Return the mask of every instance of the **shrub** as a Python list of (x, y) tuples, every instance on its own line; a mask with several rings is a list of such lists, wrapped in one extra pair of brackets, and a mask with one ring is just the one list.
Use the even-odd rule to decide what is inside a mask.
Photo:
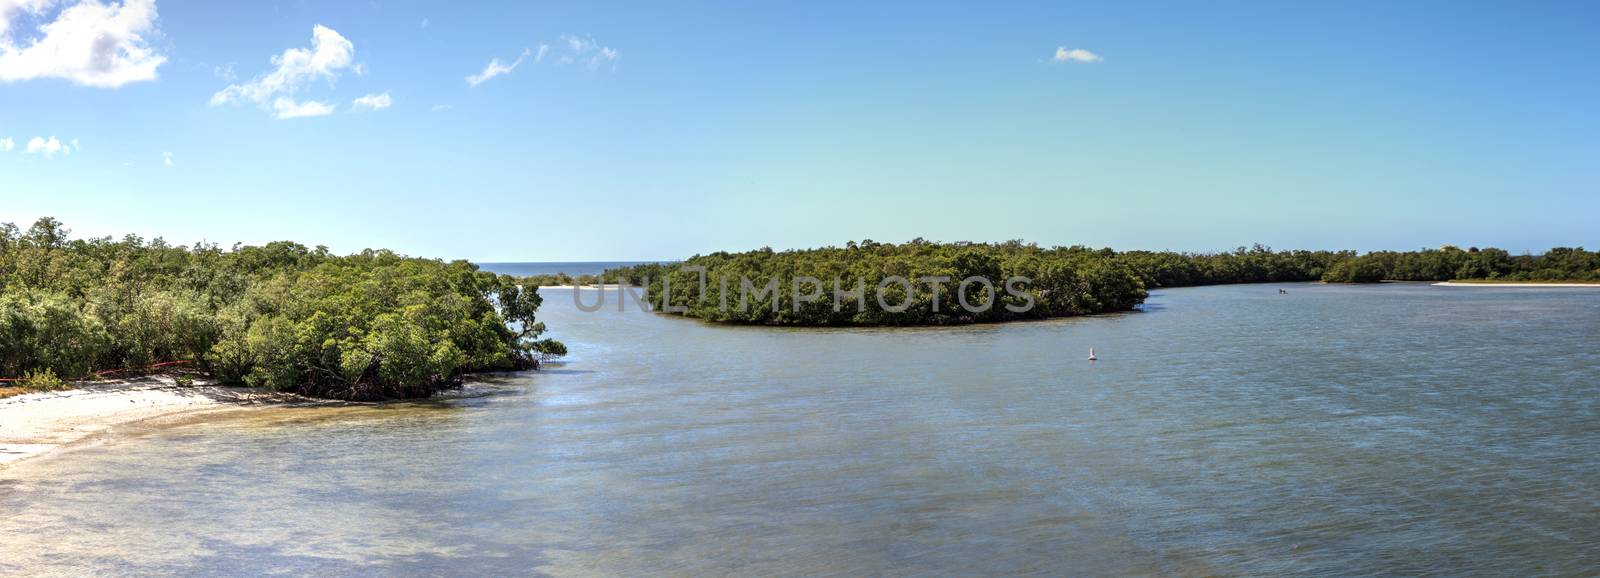
[(567, 354), (567, 348), (562, 342), (547, 338), (532, 343), (533, 350), (543, 355), (550, 356), (562, 356)]
[(109, 350), (109, 339), (99, 320), (84, 314), (66, 294), (34, 290), (26, 290), (0, 296), (0, 375), (21, 375), (28, 371), (47, 370), (53, 375), (83, 376), (94, 368), (94, 361), (103, 357)]
[(71, 386), (56, 376), (53, 370), (46, 368), (45, 369), (27, 372), (17, 384), (24, 389), (40, 391), (54, 391), (67, 389)]

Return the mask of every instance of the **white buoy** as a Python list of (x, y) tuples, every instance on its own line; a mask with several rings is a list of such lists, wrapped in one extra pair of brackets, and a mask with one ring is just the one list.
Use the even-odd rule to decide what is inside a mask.
[(1094, 348), (1091, 347), (1089, 350), (1088, 360), (1093, 361), (1097, 360), (1097, 356), (1095, 355)]

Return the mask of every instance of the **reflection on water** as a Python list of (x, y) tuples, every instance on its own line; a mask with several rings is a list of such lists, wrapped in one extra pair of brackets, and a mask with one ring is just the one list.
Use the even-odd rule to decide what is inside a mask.
[[(1600, 351), (1600, 292), (1577, 290), (1496, 291), (1397, 284), (1375, 287), (1239, 286), (1158, 291), (1147, 313), (994, 326), (898, 330), (787, 330), (714, 326), (635, 312), (578, 313), (566, 292), (546, 289), (546, 320), (573, 349), (569, 360), (542, 373), (505, 378), (478, 388), (495, 395), (380, 407), (263, 410), (163, 429), (0, 471), (0, 572), (77, 575), (95, 572), (202, 574), (651, 574), (710, 575), (1095, 574), (1256, 575), (1295, 574), (1583, 575), (1600, 565)], [(1101, 360), (1083, 360), (1092, 345)]]

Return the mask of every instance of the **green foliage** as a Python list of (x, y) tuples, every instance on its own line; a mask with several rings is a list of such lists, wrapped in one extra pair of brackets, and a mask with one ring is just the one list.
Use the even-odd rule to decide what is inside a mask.
[(1205, 254), (1165, 252), (1133, 251), (1118, 254), (1118, 258), (1140, 273), (1141, 278), (1151, 287), (1172, 287), (1240, 283), (1313, 281), (1320, 279), (1335, 263), (1355, 257), (1355, 252), (1313, 251), (1298, 250), (1275, 252), (1261, 244), (1249, 248), (1241, 247), (1231, 252)]
[[(1600, 280), (1600, 253), (1558, 247), (1542, 255), (1514, 257), (1500, 249), (1460, 249), (1452, 247), (1414, 252), (1377, 252), (1359, 256), (1353, 251), (1275, 251), (1260, 245), (1223, 253), (1121, 252), (1079, 246), (1044, 248), (1018, 241), (997, 244), (935, 243), (919, 239), (900, 245), (864, 241), (840, 247), (777, 252), (768, 248), (741, 253), (722, 252), (696, 256), (680, 263), (648, 264), (609, 270), (588, 280), (626, 283), (644, 287), (645, 300), (660, 311), (669, 306), (682, 315), (716, 322), (796, 326), (961, 324), (1080, 315), (1129, 310), (1143, 302), (1148, 288), (1238, 283), (1323, 281), (1354, 283), (1376, 282), (1385, 279), (1421, 281), (1459, 279), (1553, 280)], [(963, 310), (955, 300), (961, 280), (974, 276), (991, 279), (996, 287), (969, 286), (968, 303), (981, 304), (994, 297), (994, 306), (978, 314)], [(890, 276), (904, 277), (915, 285), (909, 303), (902, 284), (886, 284), (884, 303), (896, 308), (906, 302), (905, 311), (885, 311), (877, 302), (878, 283)], [(1036, 301), (1028, 312), (1015, 312), (1005, 305), (1024, 306), (1026, 299), (1005, 290), (1006, 278), (1029, 277), (1025, 292)], [(846, 297), (835, 312), (835, 291), (850, 292), (863, 287), (866, 305), (862, 311), (855, 296)], [(920, 280), (925, 277), (948, 278), (937, 283), (940, 308), (934, 310), (935, 287)], [(700, 292), (701, 274), (683, 267), (704, 267), (706, 288)], [(802, 298), (821, 292), (818, 300), (795, 299), (797, 290)]]
[(0, 293), (0, 375), (15, 376), (34, 371), (48, 371), (53, 375), (81, 376), (89, 373), (97, 359), (105, 355), (112, 343), (102, 320), (85, 313), (82, 306), (63, 294), (19, 287), (15, 292)]
[(519, 285), (531, 287), (568, 286), (590, 286), (600, 284), (609, 284), (620, 283), (624, 280), (617, 274), (623, 269), (609, 270), (598, 275), (586, 274), (575, 276), (564, 273), (532, 275), (516, 278)]
[(1377, 260), (1369, 257), (1359, 257), (1335, 263), (1323, 276), (1323, 281), (1333, 283), (1376, 283), (1384, 280), (1386, 270)]
[(41, 391), (53, 391), (66, 389), (70, 386), (58, 377), (52, 369), (46, 369), (26, 372), (17, 385), (26, 390)]
[[(1146, 297), (1145, 285), (1135, 270), (1109, 252), (1079, 247), (1045, 249), (1018, 241), (1000, 244), (934, 243), (919, 239), (900, 245), (869, 241), (813, 250), (776, 252), (769, 249), (740, 253), (718, 252), (671, 264), (649, 264), (605, 272), (606, 276), (641, 284), (648, 278), (645, 294), (650, 303), (684, 309), (683, 315), (719, 322), (773, 325), (931, 325), (978, 323), (1066, 316), (1131, 310)], [(958, 303), (965, 279), (980, 277), (990, 281), (965, 283), (967, 302), (983, 311), (968, 311)], [(699, 292), (700, 275), (683, 267), (706, 267), (706, 292)], [(1007, 280), (1023, 276), (1032, 280), (1007, 289)], [(836, 292), (862, 294), (843, 297), (835, 308)]]
[(567, 348), (562, 342), (547, 338), (532, 342), (531, 345), (533, 350), (542, 355), (553, 357), (563, 356), (567, 354)]
[(138, 238), (71, 240), (59, 222), (46, 218), (24, 233), (11, 224), (0, 225), (0, 375), (21, 375), (32, 370), (77, 377), (98, 370), (139, 366), (185, 358), (222, 380), (323, 397), (358, 400), (424, 396), (458, 383), (462, 372), (535, 368), (539, 355), (564, 350), (558, 342), (539, 339), (545, 327), (534, 318), (541, 303), (536, 287), (521, 288), (512, 277), (489, 274), (469, 263), (419, 259), (373, 250), (342, 257), (286, 241), (222, 250), (213, 245), (177, 247)]
[(1439, 249), (1408, 252), (1373, 252), (1362, 256), (1341, 270), (1330, 270), (1323, 280), (1331, 282), (1369, 282), (1381, 279), (1407, 281), (1484, 280), (1521, 281), (1600, 281), (1600, 252), (1585, 251), (1581, 248), (1554, 248), (1540, 255), (1513, 256), (1504, 250), (1492, 248), (1480, 249), (1475, 247), (1464, 250), (1453, 246), (1446, 246)]

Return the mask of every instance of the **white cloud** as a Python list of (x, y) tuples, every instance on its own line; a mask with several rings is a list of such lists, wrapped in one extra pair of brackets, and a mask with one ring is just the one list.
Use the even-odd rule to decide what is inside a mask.
[(64, 144), (54, 136), (52, 136), (47, 139), (40, 137), (34, 137), (26, 144), (26, 153), (31, 154), (39, 154), (47, 158), (52, 158), (58, 154), (65, 156), (71, 154), (75, 145), (76, 141), (73, 141), (74, 144)]
[(289, 97), (279, 97), (272, 102), (272, 108), (278, 120), (287, 119), (322, 116), (330, 115), (334, 112), (337, 105), (316, 101), (297, 102)]
[(162, 161), (164, 166), (169, 168), (174, 166), (173, 155), (171, 152), (162, 152)]
[(447, 111), (453, 109), (453, 105), (449, 104), (436, 104), (430, 109), (435, 112)]
[(1058, 47), (1052, 60), (1055, 62), (1081, 62), (1088, 63), (1099, 62), (1103, 60), (1101, 56), (1090, 51), (1083, 49), (1075, 48), (1070, 50), (1064, 47)]
[(15, 147), (15, 143), (13, 139), (9, 137), (0, 140), (0, 152), (9, 152)]
[(559, 55), (557, 62), (561, 64), (585, 63), (592, 70), (607, 62), (614, 62), (620, 58), (620, 52), (615, 49), (601, 45), (591, 38), (571, 35), (561, 35), (559, 44), (554, 48), (549, 44), (539, 44), (536, 50), (524, 49), (516, 60), (508, 64), (494, 57), (480, 73), (471, 75), (466, 78), (469, 85), (476, 86), (495, 77), (511, 73), (531, 55), (534, 64), (542, 63), (553, 50)]
[(427, 29), (430, 25), (430, 21), (428, 18), (424, 18), (421, 20), (420, 27), (422, 29)]
[(388, 91), (378, 94), (369, 94), (355, 99), (352, 104), (352, 109), (357, 111), (366, 110), (370, 110), (374, 111), (389, 108), (393, 103)]
[(291, 48), (270, 59), (275, 69), (242, 84), (232, 84), (214, 94), (210, 100), (212, 106), (245, 102), (253, 102), (264, 107), (269, 105), (280, 119), (327, 115), (333, 111), (333, 105), (314, 101), (298, 103), (291, 97), (316, 79), (325, 79), (331, 84), (337, 79), (341, 71), (352, 68), (355, 49), (351, 42), (332, 29), (321, 25), (316, 25), (313, 30), (311, 48)]
[(617, 50), (607, 47), (602, 47), (598, 53), (591, 59), (589, 65), (591, 69), (598, 67), (602, 62), (614, 61), (620, 58), (620, 54)]
[(492, 58), (481, 73), (468, 76), (466, 80), (470, 86), (476, 86), (494, 77), (510, 73), (517, 68), (530, 53), (526, 48), (516, 60), (508, 65), (503, 63), (497, 58)]
[(560, 37), (568, 46), (569, 50), (574, 53), (581, 54), (586, 52), (593, 47), (593, 43), (592, 39), (580, 38), (570, 35), (564, 35)]
[[(85, 86), (116, 88), (128, 83), (156, 80), (158, 68), (168, 60), (149, 44), (149, 38), (160, 37), (155, 0), (126, 0), (104, 4), (97, 0), (0, 0), (0, 81), (11, 82), (45, 78), (61, 78)], [(17, 44), (11, 33), (12, 16), (24, 12), (40, 22), (27, 43)], [(64, 1), (71, 4), (47, 20), (49, 10)]]
[(584, 62), (592, 70), (607, 62), (614, 62), (620, 58), (620, 52), (615, 49), (602, 45), (589, 37), (580, 38), (572, 35), (563, 35), (560, 37), (565, 46), (565, 52), (559, 59), (560, 64), (569, 64)]

